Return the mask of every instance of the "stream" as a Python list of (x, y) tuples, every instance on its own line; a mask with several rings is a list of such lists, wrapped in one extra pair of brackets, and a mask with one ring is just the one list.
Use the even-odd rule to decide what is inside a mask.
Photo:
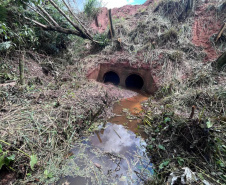
[(115, 185), (137, 185), (143, 184), (144, 181), (151, 178), (153, 173), (152, 165), (149, 158), (146, 153), (146, 148), (145, 137), (147, 137), (143, 131), (139, 128), (140, 120), (135, 115), (139, 113), (142, 110), (141, 103), (149, 98), (140, 94), (139, 94), (130, 98), (121, 100), (119, 103), (115, 103), (113, 111), (115, 113), (115, 117), (111, 118), (106, 124), (101, 125), (99, 129), (91, 136), (82, 138), (81, 141), (76, 144), (71, 152), (71, 156), (68, 163), (70, 174), (65, 177), (60, 179), (57, 184), (60, 185), (106, 185), (110, 184)]

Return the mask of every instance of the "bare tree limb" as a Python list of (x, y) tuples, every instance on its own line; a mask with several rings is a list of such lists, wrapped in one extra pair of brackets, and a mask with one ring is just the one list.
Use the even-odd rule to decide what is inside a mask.
[(221, 27), (220, 31), (219, 31), (215, 41), (216, 43), (218, 40), (219, 39), (226, 28), (226, 21), (222, 27)]
[(27, 5), (28, 7), (40, 15), (45, 21), (51, 25), (52, 25), (50, 21), (38, 11), (36, 9), (29, 5)]
[(47, 29), (48, 26), (41, 23), (35, 20), (28, 18), (29, 17), (24, 17), (25, 19), (30, 21), (34, 23), (40, 27), (41, 27), (45, 29)]
[(66, 29), (59, 26), (45, 25), (35, 20), (33, 20), (27, 17), (25, 17), (25, 19), (30, 21), (37, 25), (38, 26), (46, 30), (51, 31), (55, 31), (66, 34), (72, 34), (78, 36), (82, 38), (87, 39), (87, 37), (83, 34), (82, 34), (76, 30)]
[(45, 9), (38, 5), (37, 6), (44, 14), (44, 15), (48, 17), (51, 22), (54, 22), (52, 23), (56, 26), (59, 26), (57, 22), (51, 17)]
[(51, 0), (48, 1), (62, 14), (73, 27), (81, 33), (81, 35), (85, 35), (82, 37), (85, 38), (92, 40), (91, 41), (94, 39), (88, 37), (85, 33), (86, 32), (83, 32), (79, 26), (78, 26), (73, 22), (72, 21), (58, 6)]
[(37, 9), (35, 9), (31, 6), (29, 6), (32, 10), (39, 14), (42, 18), (44, 18), (48, 25), (40, 23), (40, 22), (27, 17), (25, 17), (25, 19), (30, 21), (36, 25), (48, 31), (54, 31), (66, 34), (71, 34), (75, 35), (84, 39), (87, 39), (98, 45), (101, 44), (100, 42), (93, 40), (93, 38), (89, 33), (83, 24), (79, 20), (73, 12), (69, 5), (67, 4), (65, 0), (63, 0), (64, 3), (70, 13), (74, 17), (77, 22), (77, 24), (76, 24), (71, 20), (69, 16), (68, 16), (62, 11), (58, 5), (53, 2), (53, 0), (48, 0), (59, 13), (76, 29), (69, 29), (61, 27), (52, 17), (53, 16), (49, 15), (47, 11), (42, 7), (38, 5), (37, 6), (36, 5)]
[(63, 2), (71, 14), (79, 24), (82, 28), (86, 34), (89, 38), (92, 38), (90, 34), (89, 34), (87, 30), (75, 15), (72, 10), (65, 1), (66, 0), (63, 0)]

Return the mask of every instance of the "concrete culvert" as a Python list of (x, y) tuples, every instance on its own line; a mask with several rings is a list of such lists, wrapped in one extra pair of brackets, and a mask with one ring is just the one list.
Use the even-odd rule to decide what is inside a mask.
[(127, 77), (125, 82), (126, 84), (126, 88), (132, 89), (136, 89), (138, 90), (142, 89), (143, 85), (144, 85), (144, 81), (143, 80), (139, 75), (133, 74)]
[(108, 83), (109, 82), (114, 84), (115, 85), (119, 85), (120, 81), (120, 79), (118, 75), (116, 75), (118, 74), (112, 71), (105, 73), (104, 77), (103, 81), (104, 79), (104, 83)]

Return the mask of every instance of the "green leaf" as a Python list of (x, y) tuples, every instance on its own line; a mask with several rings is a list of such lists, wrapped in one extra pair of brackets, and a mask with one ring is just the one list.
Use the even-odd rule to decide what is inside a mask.
[(168, 117), (167, 116), (164, 120), (164, 123), (170, 122), (172, 120)]
[(4, 164), (5, 166), (5, 154), (4, 154), (0, 156), (0, 170)]
[(152, 148), (153, 150), (153, 145), (148, 145), (147, 148), (151, 150)]
[(209, 119), (207, 123), (206, 121), (206, 124), (207, 128), (211, 128), (213, 125), (213, 124)]
[(177, 161), (178, 161), (178, 162), (181, 167), (184, 163), (184, 159), (183, 159), (179, 157)]
[(0, 51), (8, 50), (12, 45), (12, 42), (10, 41), (6, 41), (8, 42), (4, 42), (0, 43)]
[(0, 146), (0, 153), (4, 151), (3, 150), (1, 143)]
[(36, 155), (31, 155), (30, 158), (30, 166), (33, 171), (34, 169), (35, 163), (36, 165), (38, 160)]
[(164, 150), (165, 150), (165, 147), (162, 145), (158, 145), (158, 148)]
[(168, 165), (170, 161), (171, 160), (165, 160), (167, 161), (163, 161), (159, 166), (159, 169), (163, 169), (164, 167), (168, 166)]
[(45, 178), (52, 178), (53, 177), (52, 173), (51, 173), (47, 170), (44, 171)]
[(220, 167), (224, 168), (225, 166), (225, 164), (220, 160), (218, 160), (217, 163)]
[(14, 154), (8, 157), (7, 158), (8, 160), (13, 161), (15, 160), (15, 155)]
[(202, 181), (205, 180), (202, 174), (203, 173), (198, 173), (198, 176)]
[(5, 157), (5, 165), (8, 166), (9, 166), (10, 162), (15, 160), (15, 155), (14, 154), (8, 157)]

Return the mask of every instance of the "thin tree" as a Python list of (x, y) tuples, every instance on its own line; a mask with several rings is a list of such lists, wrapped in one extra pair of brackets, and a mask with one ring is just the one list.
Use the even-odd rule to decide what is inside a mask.
[(22, 58), (19, 59), (19, 64), (20, 78), (20, 83), (22, 86), (25, 85), (24, 72), (24, 52), (22, 52)]

